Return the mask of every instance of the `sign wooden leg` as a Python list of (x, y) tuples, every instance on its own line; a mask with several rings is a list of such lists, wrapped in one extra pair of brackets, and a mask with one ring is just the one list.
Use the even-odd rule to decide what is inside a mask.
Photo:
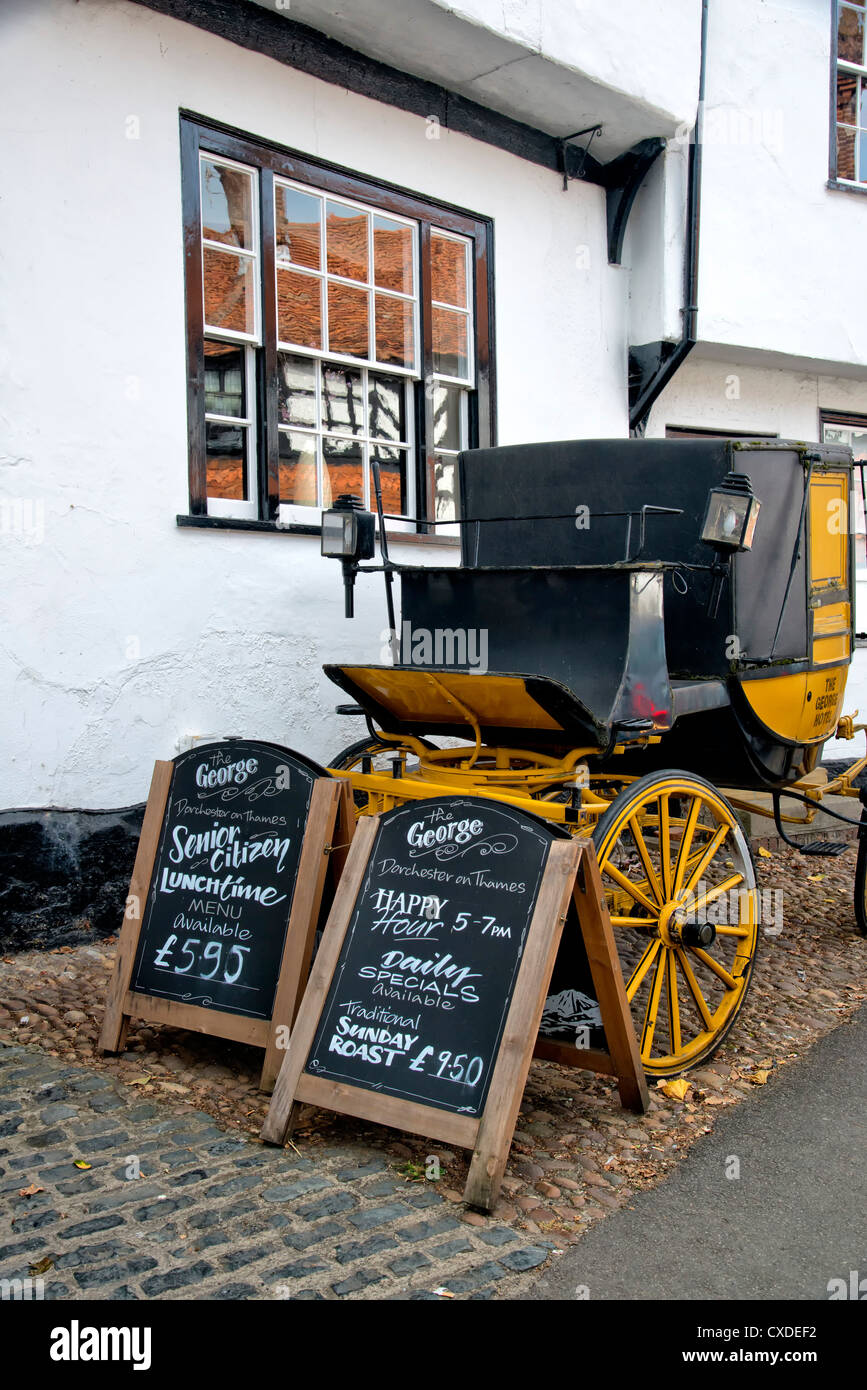
[(650, 1104), (646, 1078), (641, 1063), (640, 1054), (594, 848), (591, 841), (582, 841), (583, 852), (573, 891), (612, 1065), (611, 1070), (617, 1079), (621, 1102), (625, 1108), (641, 1113), (646, 1112)]
[(271, 1028), (260, 1080), (260, 1089), (269, 1093), (273, 1089), (306, 984), (313, 952), (319, 913), (341, 796), (341, 784), (331, 779), (319, 778), (314, 785), (298, 870), (272, 1018)]
[(577, 841), (556, 841), (551, 846), (548, 869), (536, 905), (518, 980), (480, 1125), (463, 1198), (468, 1204), (491, 1211), (496, 1205), (560, 939), (580, 851)]
[(174, 767), (171, 761), (157, 761), (155, 765), (132, 876), (124, 921), (119, 934), (114, 973), (109, 989), (107, 1003), (98, 1045), (101, 1052), (117, 1052), (124, 1047), (130, 1017), (124, 1013), (124, 1001), (129, 990), (141, 926)]

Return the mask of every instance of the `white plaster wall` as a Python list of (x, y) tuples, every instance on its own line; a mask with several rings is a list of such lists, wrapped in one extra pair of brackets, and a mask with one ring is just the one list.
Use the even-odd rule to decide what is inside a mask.
[[(0, 13), (0, 93), (4, 171), (0, 234), (0, 566), (0, 701), (4, 710), (2, 806), (115, 807), (144, 799), (154, 758), (171, 756), (184, 735), (232, 733), (287, 742), (322, 760), (364, 732), (357, 722), (332, 715), (342, 695), (320, 672), (324, 660), (379, 660), (385, 605), (375, 579), (359, 581), (355, 624), (344, 622), (339, 567), (319, 558), (316, 539), (178, 529), (174, 517), (188, 506), (178, 111), (180, 107), (495, 218), (500, 442), (625, 433), (625, 273), (606, 267), (602, 190), (574, 185), (564, 194), (557, 176), (460, 136), (427, 141), (423, 120), (327, 85), (124, 0), (8, 0)], [(453, 552), (394, 545), (396, 559), (445, 563)], [(139, 139), (127, 139), (129, 115), (139, 117)]]
[(456, 0), (434, 0), (438, 6), (519, 43), (540, 56), (585, 74), (605, 88), (620, 92), (658, 110), (660, 115), (691, 123), (695, 113), (700, 29), (700, 5), (694, 0), (623, 0), (608, 5), (597, 0)]
[(775, 350), (804, 357), (867, 366), (867, 281), (856, 269), (867, 230), (867, 198), (826, 188), (829, 164), (830, 3), (820, 0), (725, 0), (710, 5), (699, 287), (699, 338), (719, 343)]
[[(697, 98), (701, 8), (697, 0), (618, 0), (613, 5), (600, 0), (351, 0), (293, 0), (276, 11), (290, 21), (299, 21), (400, 69), (421, 76), (493, 109), (556, 135), (567, 135), (601, 121), (604, 127), (593, 152), (607, 160), (649, 135), (672, 135), (682, 122), (693, 123)], [(260, 5), (275, 13), (274, 0), (257, 0)]]

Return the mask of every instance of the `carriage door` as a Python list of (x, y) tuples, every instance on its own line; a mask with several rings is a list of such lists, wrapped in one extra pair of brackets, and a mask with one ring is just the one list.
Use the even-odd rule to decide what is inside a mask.
[(850, 477), (848, 471), (815, 471), (810, 483), (809, 590), (811, 656), (806, 715), (812, 703), (811, 737), (823, 736), (833, 731), (840, 713), (844, 693), (846, 672), (851, 653), (851, 596), (849, 590), (849, 495)]

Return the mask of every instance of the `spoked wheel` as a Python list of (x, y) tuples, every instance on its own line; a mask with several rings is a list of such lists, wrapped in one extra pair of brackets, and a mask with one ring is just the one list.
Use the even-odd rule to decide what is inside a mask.
[(645, 1071), (655, 1079), (674, 1076), (709, 1059), (729, 1032), (746, 998), (758, 941), (758, 918), (755, 870), (746, 837), (729, 803), (705, 780), (676, 770), (647, 774), (620, 793), (600, 819), (593, 835)]

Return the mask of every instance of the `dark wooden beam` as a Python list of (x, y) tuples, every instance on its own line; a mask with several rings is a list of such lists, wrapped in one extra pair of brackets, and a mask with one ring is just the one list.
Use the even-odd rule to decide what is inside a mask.
[[(463, 97), (443, 87), (367, 56), (314, 29), (247, 0), (134, 0), (149, 9), (197, 27), (251, 51), (345, 89), (426, 118), (435, 117), (445, 129), (474, 138), (553, 171), (563, 172), (562, 140)], [(589, 182), (601, 182), (597, 161), (591, 160), (581, 176)], [(569, 177), (576, 177), (582, 150), (569, 149)]]

